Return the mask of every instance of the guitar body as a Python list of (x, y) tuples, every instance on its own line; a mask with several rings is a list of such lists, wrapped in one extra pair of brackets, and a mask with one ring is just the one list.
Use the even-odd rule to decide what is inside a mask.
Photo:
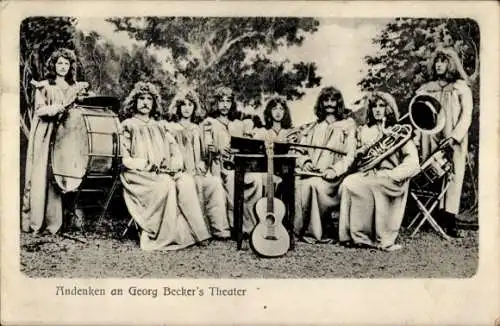
[(273, 198), (274, 212), (268, 212), (268, 199), (264, 197), (257, 202), (255, 208), (256, 213), (259, 219), (259, 222), (254, 229), (252, 233), (251, 240), (252, 247), (255, 252), (261, 256), (270, 258), (275, 257), (279, 257), (285, 255), (289, 249), (290, 245), (290, 238), (288, 233), (282, 223), (286, 210), (284, 203), (277, 198)]

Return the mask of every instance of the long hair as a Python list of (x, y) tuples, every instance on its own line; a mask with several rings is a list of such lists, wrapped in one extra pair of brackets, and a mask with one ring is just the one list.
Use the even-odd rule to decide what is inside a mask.
[(324, 107), (323, 102), (328, 99), (333, 99), (337, 101), (337, 106), (334, 114), (337, 119), (344, 119), (344, 111), (345, 109), (343, 97), (340, 91), (333, 86), (329, 86), (322, 89), (318, 97), (314, 110), (315, 114), (317, 117), (319, 122), (323, 121), (326, 117), (326, 112)]
[(137, 82), (134, 87), (125, 100), (122, 108), (121, 115), (124, 119), (132, 117), (137, 111), (137, 100), (140, 95), (146, 94), (150, 94), (153, 99), (153, 106), (149, 116), (157, 120), (163, 115), (161, 103), (161, 97), (155, 85), (149, 82)]
[(60, 48), (53, 52), (47, 62), (47, 72), (46, 77), (50, 84), (55, 84), (55, 80), (57, 76), (56, 69), (55, 67), (57, 62), (60, 57), (64, 58), (69, 61), (70, 67), (65, 77), (64, 78), (66, 82), (71, 85), (75, 84), (76, 80), (77, 70), (77, 59), (74, 51), (66, 48)]
[(395, 100), (393, 96), (387, 93), (383, 92), (374, 92), (369, 95), (367, 102), (366, 118), (366, 122), (367, 126), (372, 126), (376, 124), (376, 121), (373, 114), (373, 109), (376, 105), (379, 100), (383, 101), (386, 105), (385, 116), (386, 119), (385, 124), (385, 128), (396, 124), (399, 118), (399, 111)]
[(177, 93), (175, 97), (173, 98), (168, 110), (168, 120), (174, 122), (178, 122), (181, 118), (180, 108), (188, 101), (192, 103), (194, 107), (193, 112), (189, 120), (194, 123), (199, 123), (203, 118), (203, 114), (202, 110), (204, 110), (199, 99), (198, 95), (195, 91), (191, 90), (186, 90)]
[(228, 119), (231, 121), (238, 119), (240, 119), (242, 115), (241, 112), (237, 111), (237, 107), (233, 90), (227, 87), (220, 87), (216, 90), (212, 100), (212, 109), (209, 115), (214, 118), (220, 117), (220, 112), (218, 108), (218, 103), (225, 97), (229, 97), (232, 104), (229, 110), (228, 115)]
[(468, 77), (464, 69), (461, 61), (457, 53), (454, 49), (449, 47), (448, 48), (438, 47), (429, 62), (429, 72), (432, 80), (437, 80), (438, 78), (435, 67), (437, 59), (446, 60), (448, 64), (444, 79), (449, 82), (454, 82), (462, 78), (464, 81), (468, 81)]
[(289, 107), (287, 105), (286, 101), (278, 97), (272, 97), (267, 103), (264, 112), (263, 112), (265, 124), (265, 128), (269, 129), (273, 126), (272, 111), (277, 105), (281, 105), (284, 110), (284, 115), (281, 121), (281, 128), (288, 129), (292, 128), (292, 123), (290, 111)]

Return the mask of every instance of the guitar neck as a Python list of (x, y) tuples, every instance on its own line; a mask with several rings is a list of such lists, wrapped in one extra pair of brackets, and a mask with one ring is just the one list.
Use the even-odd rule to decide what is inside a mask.
[(270, 144), (272, 145), (266, 145), (267, 147), (266, 152), (267, 150), (267, 212), (270, 213), (274, 213), (274, 182), (273, 178), (274, 174), (274, 152), (273, 147), (271, 142)]

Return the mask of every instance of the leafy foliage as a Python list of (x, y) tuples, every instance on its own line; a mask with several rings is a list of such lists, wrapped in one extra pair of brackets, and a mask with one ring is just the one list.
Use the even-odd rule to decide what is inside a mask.
[(476, 22), (470, 19), (430, 19), (398, 18), (388, 24), (372, 42), (379, 47), (379, 54), (365, 57), (365, 61), (369, 66), (368, 74), (358, 83), (364, 91), (378, 90), (390, 92), (396, 99), (403, 112), (407, 110), (407, 106), (417, 88), (429, 79), (427, 65), (432, 54), (438, 46), (450, 46), (455, 48), (460, 56), (466, 71), (470, 76), (470, 82), (478, 87), (479, 61), (479, 27)]
[(409, 103), (415, 92), (422, 84), (429, 80), (428, 62), (432, 54), (438, 46), (446, 46), (455, 48), (461, 59), (465, 70), (469, 76), (469, 82), (472, 88), (474, 105), (472, 125), (469, 131), (469, 150), (470, 164), (468, 168), (472, 172), (465, 175), (463, 201), (469, 208), (477, 205), (477, 194), (479, 127), (479, 55), (480, 33), (478, 24), (472, 19), (432, 19), (398, 18), (388, 24), (372, 42), (379, 48), (377, 55), (365, 57), (365, 61), (369, 66), (368, 74), (357, 84), (365, 91), (379, 90), (391, 93), (397, 101), (402, 114), (407, 112)]
[(268, 55), (281, 47), (302, 44), (306, 34), (315, 32), (320, 24), (317, 20), (310, 18), (268, 18), (264, 17), (244, 18), (210, 17), (145, 17), (143, 18), (111, 18), (107, 20), (114, 24), (117, 31), (125, 31), (134, 39), (145, 42), (146, 46), (170, 50), (170, 55), (165, 60), (175, 68), (177, 88), (186, 84), (198, 90), (203, 99), (209, 97), (215, 87), (227, 85), (238, 91), (238, 99), (244, 103), (259, 106), (262, 102), (262, 95), (277, 93), (291, 100), (300, 98), (304, 95), (300, 88), (318, 86), (321, 78), (316, 75), (316, 65), (312, 63), (290, 63), (286, 61), (276, 62), (263, 55), (255, 56), (248, 61), (250, 51), (262, 50)]
[(147, 48), (135, 45), (130, 50), (124, 47), (118, 47), (103, 38), (98, 34), (94, 32), (86, 34), (82, 32), (78, 32), (76, 43), (81, 64), (81, 69), (94, 92), (100, 95), (113, 96), (119, 99), (124, 99), (137, 81), (149, 81), (155, 83), (159, 88), (164, 102), (172, 96), (172, 87), (173, 83), (172, 78), (162, 67), (156, 56), (150, 53)]

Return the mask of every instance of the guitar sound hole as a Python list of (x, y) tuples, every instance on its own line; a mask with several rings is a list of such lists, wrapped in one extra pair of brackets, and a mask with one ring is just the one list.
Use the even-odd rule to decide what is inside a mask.
[(275, 221), (275, 217), (273, 215), (269, 215), (266, 217), (266, 221), (267, 225), (274, 225)]

